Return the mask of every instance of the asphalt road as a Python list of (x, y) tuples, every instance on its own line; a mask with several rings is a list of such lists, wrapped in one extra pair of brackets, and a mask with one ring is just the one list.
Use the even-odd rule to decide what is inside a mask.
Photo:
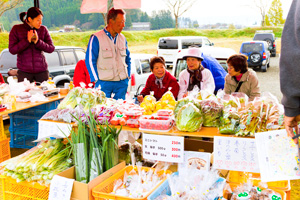
[(271, 57), (270, 63), (270, 67), (267, 70), (267, 72), (262, 72), (259, 70), (256, 71), (259, 80), (261, 92), (269, 92), (274, 95), (278, 98), (279, 102), (281, 101), (282, 95), (280, 90), (279, 73), (279, 56), (278, 53), (276, 57)]

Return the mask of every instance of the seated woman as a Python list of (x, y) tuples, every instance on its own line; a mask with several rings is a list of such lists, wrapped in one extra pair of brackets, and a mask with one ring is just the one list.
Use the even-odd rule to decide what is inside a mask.
[(142, 102), (145, 96), (150, 94), (150, 91), (154, 91), (154, 97), (155, 97), (157, 101), (163, 96), (163, 94), (167, 92), (170, 86), (172, 88), (171, 91), (173, 94), (175, 99), (177, 99), (179, 88), (179, 86), (175, 77), (173, 76), (166, 70), (165, 65), (165, 61), (163, 57), (162, 57), (155, 56), (151, 58), (150, 63), (150, 68), (152, 72), (152, 73), (148, 78), (145, 87), (137, 98), (139, 102)]
[(250, 101), (254, 100), (255, 97), (259, 97), (260, 95), (260, 91), (258, 79), (256, 73), (256, 72), (251, 69), (248, 69), (247, 59), (245, 55), (239, 54), (235, 54), (228, 58), (227, 62), (228, 66), (228, 73), (225, 78), (225, 83), (224, 90), (226, 94), (230, 94), (234, 92), (240, 92), (244, 93), (248, 96)]
[(187, 69), (183, 70), (179, 75), (179, 82), (180, 88), (178, 96), (178, 99), (180, 99), (187, 96), (189, 91), (193, 90), (195, 86), (199, 88), (201, 90), (206, 90), (212, 93), (214, 92), (215, 88), (214, 77), (213, 79), (212, 73), (201, 65), (201, 60), (202, 62), (203, 58), (199, 49), (197, 48), (190, 48), (187, 53), (187, 55), (182, 58), (186, 60), (187, 64)]

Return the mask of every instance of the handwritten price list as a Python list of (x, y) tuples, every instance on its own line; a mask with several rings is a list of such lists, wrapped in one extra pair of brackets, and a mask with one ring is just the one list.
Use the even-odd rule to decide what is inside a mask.
[(258, 156), (257, 153), (256, 144), (254, 139), (242, 138), (219, 137), (215, 136), (214, 139), (214, 168), (238, 171), (253, 172), (259, 172)]
[(184, 144), (184, 137), (170, 136), (156, 135), (143, 133), (143, 157), (146, 159), (162, 161), (168, 162), (181, 163), (183, 162)]

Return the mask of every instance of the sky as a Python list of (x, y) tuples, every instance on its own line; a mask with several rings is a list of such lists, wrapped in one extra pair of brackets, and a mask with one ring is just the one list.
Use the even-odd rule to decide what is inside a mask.
[[(253, 2), (251, 7), (251, 0), (199, 0), (181, 17), (188, 17), (193, 20), (197, 20), (200, 25), (203, 24), (227, 23), (229, 24), (249, 26), (256, 24), (254, 23), (260, 24), (261, 18), (260, 12)], [(163, 0), (141, 0), (141, 10), (148, 13), (148, 15), (151, 15), (152, 11), (164, 10), (168, 10), (168, 8)], [(289, 10), (292, 0), (281, 0), (283, 12), (283, 18), (285, 19)], [(273, 0), (269, 0), (271, 4), (272, 1)]]

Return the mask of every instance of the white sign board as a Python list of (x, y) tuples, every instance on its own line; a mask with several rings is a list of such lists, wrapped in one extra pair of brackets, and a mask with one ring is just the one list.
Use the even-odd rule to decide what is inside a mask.
[(71, 132), (72, 128), (72, 125), (68, 123), (62, 123), (58, 122), (46, 121), (40, 120), (39, 123), (38, 139), (35, 141), (40, 141), (50, 137), (59, 138), (64, 138), (69, 136)]
[(210, 168), (210, 161), (211, 153), (201, 152), (188, 151), (184, 151), (184, 162), (179, 164), (178, 163), (178, 168), (179, 174), (187, 169), (194, 167), (195, 167), (200, 170), (204, 170), (208, 171)]
[(221, 169), (238, 171), (251, 172), (259, 173), (259, 168), (257, 152), (255, 141), (255, 139), (247, 138), (227, 137), (223, 137), (215, 136), (214, 139), (214, 150), (213, 167), (217, 169)]
[(276, 130), (278, 131), (273, 131), (258, 133), (255, 134), (255, 138), (258, 152), (259, 165), (260, 167), (261, 179), (263, 182), (276, 181), (296, 179), (300, 179), (300, 172), (298, 158), (298, 148), (291, 138), (287, 136), (286, 130)]
[(154, 160), (177, 163), (181, 163), (183, 162), (184, 150), (184, 137), (173, 136), (169, 136), (150, 134), (143, 133), (143, 158), (153, 160)]
[(71, 179), (55, 175), (51, 181), (49, 196), (48, 200), (70, 200), (71, 196), (72, 189), (73, 187), (74, 179)]

